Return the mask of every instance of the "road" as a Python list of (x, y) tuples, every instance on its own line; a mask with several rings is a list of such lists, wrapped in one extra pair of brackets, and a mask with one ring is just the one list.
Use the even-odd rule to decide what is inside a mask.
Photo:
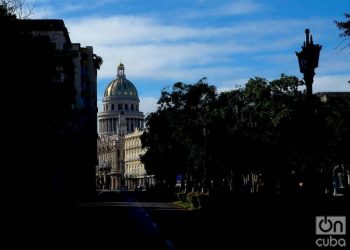
[[(21, 228), (22, 233), (30, 233), (29, 242), (36, 246), (50, 249), (54, 247), (59, 248), (75, 248), (80, 249), (89, 248), (102, 249), (107, 248), (118, 249), (237, 249), (256, 248), (266, 247), (275, 248), (284, 248), (288, 247), (299, 248), (314, 246), (315, 228), (314, 221), (316, 215), (331, 213), (321, 209), (316, 212), (302, 204), (298, 204), (291, 208), (290, 205), (283, 205), (283, 208), (263, 202), (254, 201), (254, 205), (241, 201), (228, 207), (221, 205), (219, 210), (211, 211), (188, 211), (166, 202), (158, 202), (137, 197), (133, 192), (125, 192), (121, 193), (111, 191), (100, 193), (96, 201), (88, 203), (81, 203), (57, 208), (53, 210), (48, 210), (37, 218), (33, 217), (30, 223)], [(323, 207), (316, 203), (314, 207)]]

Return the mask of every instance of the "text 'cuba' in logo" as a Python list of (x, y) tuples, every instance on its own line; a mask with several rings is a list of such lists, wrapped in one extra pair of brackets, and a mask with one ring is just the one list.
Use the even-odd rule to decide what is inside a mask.
[(346, 217), (344, 216), (316, 216), (316, 235), (345, 235), (346, 233)]

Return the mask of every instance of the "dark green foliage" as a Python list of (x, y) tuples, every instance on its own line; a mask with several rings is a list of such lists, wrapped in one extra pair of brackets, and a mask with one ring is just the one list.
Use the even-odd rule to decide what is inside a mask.
[(217, 190), (227, 190), (242, 192), (242, 176), (253, 172), (258, 174), (264, 184), (260, 191), (272, 194), (278, 192), (288, 194), (299, 192), (299, 183), (304, 183), (304, 191), (316, 194), (322, 193), (325, 186), (331, 182), (331, 169), (336, 165), (350, 164), (346, 152), (349, 147), (349, 96), (324, 102), (317, 96), (306, 97), (298, 88), (304, 83), (295, 77), (281, 74), (281, 78), (270, 82), (262, 78), (250, 79), (244, 88), (217, 94), (215, 88), (202, 82), (191, 85), (180, 83), (174, 84), (172, 90), (164, 90), (158, 102), (159, 109), (147, 117), (147, 130), (142, 137), (142, 144), (149, 149), (143, 158), (147, 171), (173, 185), (176, 175), (181, 174), (186, 177), (187, 191)]
[(338, 36), (343, 37), (349, 37), (350, 35), (350, 18), (350, 14), (345, 13), (344, 15), (348, 20), (349, 18), (349, 20), (343, 22), (335, 21), (336, 25), (338, 28), (338, 29), (342, 31), (344, 33), (342, 33)]
[(99, 56), (95, 54), (93, 54), (93, 60), (94, 66), (96, 69), (100, 69), (101, 65), (103, 64), (103, 60), (102, 57)]
[[(342, 32), (342, 33), (338, 35), (345, 40), (342, 41), (342, 43), (347, 40), (349, 39), (350, 35), (350, 14), (346, 13), (344, 15), (347, 19), (347, 21), (340, 22), (338, 21), (334, 21), (338, 29)], [(350, 44), (348, 44), (344, 46), (343, 49), (346, 47), (350, 46)]]
[(164, 90), (159, 101), (159, 109), (147, 118), (148, 130), (142, 137), (143, 145), (149, 148), (148, 152), (142, 157), (146, 164), (146, 169), (151, 173), (157, 173), (158, 178), (167, 180), (169, 182), (173, 182), (177, 174), (185, 175), (190, 173), (194, 177), (203, 171), (203, 160), (205, 157), (205, 138), (204, 133), (210, 133), (206, 130), (210, 109), (210, 105), (216, 97), (215, 87), (199, 82), (194, 85), (188, 85), (181, 83), (174, 84), (172, 92)]

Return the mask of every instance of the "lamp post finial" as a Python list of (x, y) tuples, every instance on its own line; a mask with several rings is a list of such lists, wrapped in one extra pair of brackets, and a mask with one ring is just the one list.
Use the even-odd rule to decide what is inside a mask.
[(306, 38), (306, 45), (309, 45), (309, 38), (310, 30), (308, 29), (305, 30)]

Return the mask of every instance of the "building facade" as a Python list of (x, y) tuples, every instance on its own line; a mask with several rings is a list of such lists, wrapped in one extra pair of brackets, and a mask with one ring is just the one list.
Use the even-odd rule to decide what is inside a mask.
[(133, 190), (139, 187), (147, 187), (155, 185), (154, 175), (147, 175), (144, 165), (139, 158), (146, 152), (146, 148), (142, 148), (141, 140), (141, 136), (144, 131), (137, 129), (132, 133), (128, 134), (125, 137), (124, 147), (125, 153), (125, 178), (126, 184), (128, 188)]
[[(43, 49), (47, 50), (43, 59), (32, 58), (32, 65), (46, 64), (47, 68), (37, 66), (26, 74), (42, 81), (29, 81), (27, 95), (27, 103), (40, 109), (36, 112), (28, 108), (27, 113), (39, 113), (41, 117), (32, 116), (31, 124), (34, 129), (30, 129), (29, 138), (33, 137), (37, 144), (41, 145), (39, 148), (35, 147), (36, 153), (31, 153), (32, 160), (27, 157), (27, 164), (37, 167), (26, 178), (28, 186), (44, 188), (50, 195), (50, 199), (57, 200), (77, 200), (88, 199), (95, 194), (95, 167), (97, 163), (97, 77), (97, 72), (102, 62), (98, 56), (94, 54), (92, 46), (81, 47), (79, 43), (72, 43), (63, 20), (39, 19), (35, 20), (16, 20), (20, 31), (35, 38), (32, 46), (43, 38), (47, 43), (46, 47), (39, 44), (38, 54)], [(50, 112), (41, 109), (42, 105), (48, 107)]]
[(131, 189), (125, 177), (126, 171), (125, 159), (126, 155), (125, 148), (126, 135), (134, 133), (135, 130), (140, 131), (144, 128), (144, 116), (143, 112), (139, 111), (139, 99), (137, 90), (133, 83), (126, 78), (124, 65), (120, 63), (117, 68), (117, 74), (116, 79), (112, 80), (107, 86), (105, 90), (102, 102), (103, 106), (103, 110), (98, 113), (98, 131), (99, 135), (98, 142), (98, 164), (96, 168), (96, 189), (119, 189), (126, 186)]

